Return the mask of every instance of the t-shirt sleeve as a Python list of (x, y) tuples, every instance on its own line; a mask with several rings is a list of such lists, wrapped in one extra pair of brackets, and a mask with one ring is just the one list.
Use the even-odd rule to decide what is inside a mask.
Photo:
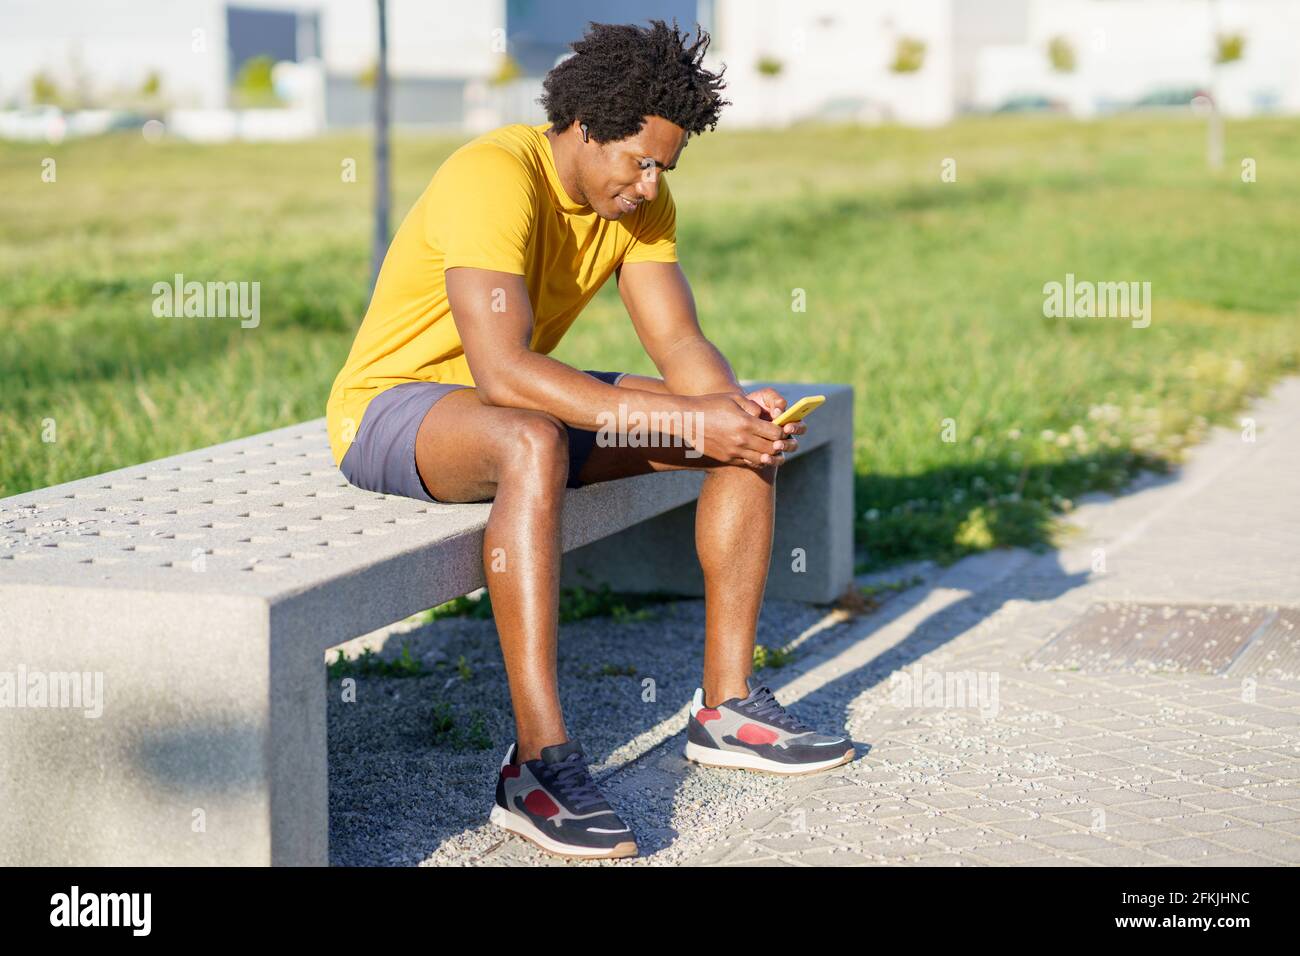
[(443, 253), (443, 268), (471, 267), (524, 275), (526, 252), (534, 224), (537, 194), (534, 179), (520, 160), (507, 151), (490, 143), (453, 153), (438, 171), (430, 188), (425, 221), (426, 237), (432, 247)]
[(632, 225), (633, 240), (623, 259), (623, 263), (640, 262), (677, 262), (676, 241), (676, 218), (675, 203), (666, 179), (661, 176), (659, 180), (659, 189), (655, 199), (640, 210), (641, 221)]

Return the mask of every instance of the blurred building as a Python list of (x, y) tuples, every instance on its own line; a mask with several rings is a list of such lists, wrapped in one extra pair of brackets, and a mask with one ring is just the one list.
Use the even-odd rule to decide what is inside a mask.
[[(700, 7), (710, 11), (715, 40), (711, 60), (728, 63), (729, 97), (735, 103), (723, 120), (729, 125), (778, 125), (812, 117), (934, 125), (969, 111), (1049, 109), (1085, 117), (1112, 110), (1144, 106), (1186, 106), (1198, 92), (1211, 93), (1229, 115), (1300, 111), (1300, 3), (1293, 0), (803, 0), (716, 0)], [(1241, 41), (1241, 59), (1216, 65), (1219, 39)]]
[[(0, 106), (34, 106), (33, 79), (39, 75), (66, 98), (91, 107), (135, 106), (138, 91), (151, 82), (157, 86), (156, 100), (197, 128), (205, 125), (216, 139), (237, 119), (219, 115), (240, 104), (238, 82), (245, 65), (260, 58), (297, 67), (276, 71), (277, 104), (305, 114), (315, 129), (369, 123), (372, 112), (373, 78), (377, 57), (377, 20), (374, 0), (59, 0), (0, 0)], [(388, 0), (389, 58), (394, 122), (413, 126), (460, 128), (465, 124), (466, 85), (495, 76), (507, 46), (504, 0)], [(288, 122), (295, 131), (302, 121)]]
[[(1010, 102), (1045, 99), (1081, 117), (1138, 106), (1158, 108), (1185, 104), (1193, 93), (1210, 94), (1225, 114), (1237, 116), (1300, 112), (1300, 4), (1289, 0), (1033, 0), (1028, 6), (1022, 34), (1013, 41), (989, 44), (978, 51), (972, 83), (963, 89), (963, 105), (980, 110), (996, 109)], [(1067, 62), (1054, 68), (1048, 52), (1055, 47)], [(1217, 64), (1222, 55), (1231, 56), (1239, 42), (1239, 58)]]
[[(1231, 116), (1300, 110), (1300, 0), (800, 0), (388, 0), (392, 118), (398, 126), (479, 131), (509, 122), (541, 122), (541, 80), (591, 21), (643, 23), (651, 18), (702, 25), (714, 35), (707, 63), (726, 70), (731, 107), (723, 114), (723, 127), (784, 125), (806, 119), (939, 125), (966, 111), (1052, 109), (1084, 117), (1137, 106), (1185, 106), (1196, 93), (1210, 93)], [(172, 132), (200, 139), (297, 137), (371, 122), (378, 33), (374, 0), (0, 0), (0, 111), (53, 103), (74, 114), (64, 126), (76, 132), (113, 127), (107, 107), (162, 114)], [(0, 136), (22, 128), (23, 113), (0, 114)]]
[[(373, 110), (373, 78), (377, 55), (377, 18), (373, 0), (9, 0), (0, 0), (0, 108), (40, 106), (32, 84), (39, 75), (69, 109), (141, 106), (140, 90), (151, 84), (158, 90), (149, 106), (166, 107), (171, 129), (200, 138), (290, 135), (370, 123)], [(693, 22), (697, 0), (388, 0), (389, 56), (392, 119), (396, 125), (437, 129), (487, 128), (508, 121), (541, 122), (540, 80), (591, 20), (621, 22), (653, 17)], [(265, 116), (239, 98), (241, 71), (258, 58), (277, 64), (274, 83), (279, 113)]]
[(722, 120), (729, 126), (780, 125), (806, 118), (939, 124), (953, 116), (952, 78), (956, 53), (953, 0), (809, 0), (796, 4), (775, 0), (715, 0), (711, 5), (713, 36), (710, 60), (727, 64), (728, 97), (733, 103)]

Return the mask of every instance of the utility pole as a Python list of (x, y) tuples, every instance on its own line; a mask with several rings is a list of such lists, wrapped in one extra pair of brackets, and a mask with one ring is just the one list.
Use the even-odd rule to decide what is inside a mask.
[(1224, 139), (1223, 122), (1219, 101), (1219, 10), (1217, 0), (1209, 0), (1209, 10), (1211, 34), (1211, 66), (1210, 99), (1207, 134), (1207, 162), (1210, 169), (1216, 171), (1222, 168), (1224, 157)]
[(375, 80), (375, 185), (371, 285), (373, 292), (389, 242), (390, 175), (389, 171), (389, 80), (387, 57), (387, 33), (386, 0), (377, 0), (378, 26), (378, 56)]

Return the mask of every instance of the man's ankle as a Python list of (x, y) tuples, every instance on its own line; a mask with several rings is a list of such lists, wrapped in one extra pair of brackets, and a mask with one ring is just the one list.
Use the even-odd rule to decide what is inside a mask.
[(739, 688), (725, 683), (716, 685), (704, 685), (703, 690), (704, 706), (713, 709), (725, 702), (734, 699), (743, 699), (749, 693), (742, 679)]
[(520, 764), (541, 758), (541, 751), (546, 747), (566, 743), (568, 737), (555, 740), (545, 738), (538, 738), (517, 742), (513, 763)]

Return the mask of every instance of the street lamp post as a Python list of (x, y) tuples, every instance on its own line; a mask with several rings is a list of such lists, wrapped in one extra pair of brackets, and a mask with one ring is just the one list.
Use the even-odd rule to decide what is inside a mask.
[(374, 230), (372, 246), (372, 292), (376, 283), (387, 248), (389, 239), (388, 230), (390, 196), (389, 181), (389, 78), (387, 60), (387, 37), (386, 0), (377, 0), (378, 26), (378, 56), (375, 80), (375, 177)]

